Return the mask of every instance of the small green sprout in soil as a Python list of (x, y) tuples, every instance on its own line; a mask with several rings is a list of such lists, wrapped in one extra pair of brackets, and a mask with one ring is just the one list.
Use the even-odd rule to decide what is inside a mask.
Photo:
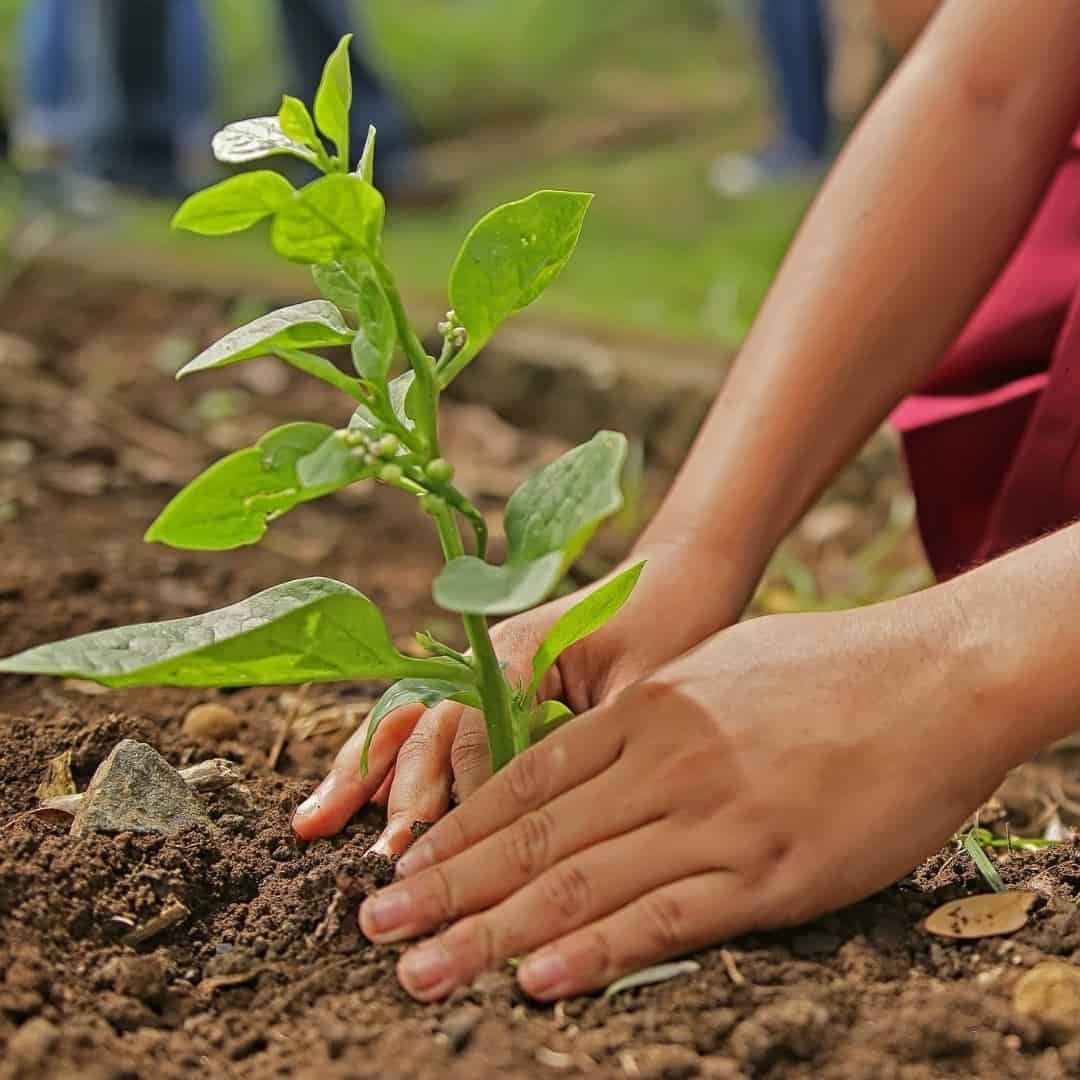
[[(108, 685), (243, 686), (360, 679), (397, 679), (369, 715), (368, 745), (383, 717), (397, 706), (452, 700), (482, 709), (494, 770), (572, 715), (562, 703), (537, 699), (542, 680), (563, 650), (601, 626), (625, 603), (641, 571), (640, 563), (596, 589), (554, 623), (533, 659), (529, 682), (512, 686), (492, 649), (487, 618), (531, 609), (549, 597), (601, 521), (621, 509), (620, 475), (628, 446), (622, 435), (602, 431), (522, 483), (505, 506), (506, 560), (497, 565), (487, 561), (487, 527), (479, 509), (454, 485), (454, 467), (440, 451), (439, 405), (442, 392), (462, 373), (506, 318), (535, 300), (563, 269), (575, 247), (591, 195), (549, 189), (494, 209), (472, 227), (450, 272), (448, 317), (440, 324), (441, 355), (429, 356), (409, 322), (396, 281), (382, 255), (384, 200), (373, 182), (375, 131), (370, 129), (355, 165), (349, 147), (351, 80), (346, 37), (328, 59), (312, 108), (286, 95), (278, 115), (231, 123), (213, 138), (214, 153), (224, 163), (243, 164), (281, 154), (298, 157), (323, 174), (301, 188), (266, 168), (241, 172), (186, 199), (175, 215), (173, 226), (204, 235), (228, 235), (270, 218), (270, 241), (277, 255), (309, 266), (322, 298), (286, 307), (237, 328), (185, 365), (178, 377), (270, 354), (350, 397), (355, 412), (345, 428), (300, 421), (269, 430), (255, 445), (222, 458), (175, 496), (149, 528), (145, 539), (179, 548), (223, 550), (257, 543), (272, 521), (301, 504), (361, 481), (374, 480), (411, 495), (436, 528), (446, 563), (432, 585), (436, 604), (461, 616), (470, 649), (466, 655), (426, 634), (417, 635), (428, 657), (406, 656), (395, 647), (376, 604), (348, 584), (319, 577), (286, 582), (219, 610), (188, 618), (105, 630), (34, 648), (0, 662), (0, 671), (77, 677)], [(347, 374), (314, 350), (348, 345), (355, 374)]]

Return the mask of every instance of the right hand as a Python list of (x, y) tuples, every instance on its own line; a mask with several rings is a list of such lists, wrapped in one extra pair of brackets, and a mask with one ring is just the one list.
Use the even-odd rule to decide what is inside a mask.
[[(368, 727), (365, 721), (341, 748), (327, 777), (297, 810), (291, 825), (304, 840), (337, 834), (361, 807), (369, 802), (387, 806), (388, 823), (372, 850), (388, 856), (399, 855), (409, 846), (413, 822), (435, 822), (447, 812), (454, 784), (459, 801), (468, 798), (491, 775), (485, 728), (480, 712), (449, 701), (429, 711), (418, 705), (403, 707), (384, 718), (371, 744), (367, 775), (361, 778), (359, 762)], [(561, 700), (576, 713), (590, 710), (735, 619), (742, 603), (723, 599), (741, 592), (717, 587), (704, 606), (700, 562), (694, 575), (683, 562), (687, 552), (680, 547), (636, 554), (649, 561), (633, 597), (608, 625), (563, 652), (540, 686), (540, 698)], [(503, 621), (492, 630), (493, 644), (512, 681), (527, 677), (535, 651), (552, 623), (569, 607), (581, 599), (587, 589)]]

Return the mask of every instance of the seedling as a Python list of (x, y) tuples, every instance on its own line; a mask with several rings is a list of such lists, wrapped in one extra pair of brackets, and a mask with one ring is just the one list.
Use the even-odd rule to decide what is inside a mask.
[[(279, 115), (230, 123), (212, 142), (218, 160), (242, 164), (278, 154), (297, 156), (324, 174), (299, 189), (273, 170), (244, 171), (192, 196), (176, 211), (173, 226), (204, 235), (232, 234), (269, 218), (271, 247), (287, 260), (309, 265), (322, 298), (280, 309), (233, 331), (185, 365), (178, 378), (269, 354), (337, 388), (356, 408), (345, 429), (309, 422), (290, 423), (270, 431), (253, 446), (224, 457), (175, 496), (149, 528), (145, 539), (185, 549), (224, 550), (257, 543), (271, 522), (300, 504), (370, 479), (408, 493), (435, 525), (446, 562), (432, 589), (438, 605), (461, 616), (470, 650), (466, 655), (426, 634), (416, 635), (429, 656), (420, 659), (397, 651), (376, 604), (348, 584), (317, 577), (283, 583), (228, 607), (189, 618), (105, 630), (30, 649), (0, 662), (0, 671), (59, 675), (93, 680), (104, 685), (241, 686), (360, 679), (398, 678), (369, 715), (368, 745), (382, 717), (400, 705), (454, 700), (483, 709), (493, 769), (498, 769), (572, 714), (562, 703), (537, 700), (541, 681), (563, 650), (601, 626), (625, 603), (641, 571), (640, 563), (604, 584), (557, 619), (534, 656), (529, 682), (511, 686), (493, 650), (486, 619), (528, 610), (548, 598), (599, 524), (622, 506), (619, 479), (626, 452), (624, 436), (603, 431), (523, 482), (504, 508), (508, 554), (501, 566), (487, 562), (487, 529), (482, 514), (453, 483), (454, 468), (440, 453), (439, 398), (509, 316), (532, 302), (561, 271), (574, 250), (591, 195), (545, 190), (490, 211), (468, 234), (452, 268), (440, 357), (428, 356), (409, 320), (381, 247), (385, 202), (373, 182), (375, 131), (371, 128), (354, 169), (349, 150), (350, 72), (346, 37), (328, 59), (311, 111), (296, 98), (284, 97)], [(347, 374), (312, 349), (348, 345), (355, 374)], [(471, 532), (471, 554), (461, 534), (463, 521)]]

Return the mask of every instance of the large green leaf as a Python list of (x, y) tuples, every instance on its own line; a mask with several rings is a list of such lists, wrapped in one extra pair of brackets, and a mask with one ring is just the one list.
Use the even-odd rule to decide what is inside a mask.
[(488, 341), (501, 322), (536, 299), (564, 267), (576, 245), (584, 217), (592, 196), (584, 193), (543, 190), (524, 199), (497, 207), (480, 220), (468, 234), (453, 266), (450, 279), (450, 301), (458, 320), (468, 332), (468, 350), (473, 354)]
[(553, 551), (562, 551), (564, 570), (575, 560), (600, 522), (620, 509), (622, 500), (619, 478), (628, 449), (624, 435), (602, 430), (587, 442), (571, 450), (527, 479), (510, 497), (504, 516), (510, 563), (531, 560)]
[(312, 265), (312, 275), (318, 288), (323, 295), (341, 309), (356, 312), (359, 303), (358, 296), (361, 284), (367, 274), (373, 273), (370, 260), (362, 256), (346, 256), (337, 261)]
[(348, 169), (349, 141), (349, 112), (352, 100), (352, 80), (350, 66), (349, 50), (352, 34), (347, 34), (341, 40), (326, 62), (320, 83), (314, 99), (314, 115), (319, 128), (337, 146), (338, 156), (343, 165)]
[(199, 371), (221, 367), (243, 360), (272, 353), (279, 349), (306, 349), (351, 344), (354, 334), (337, 308), (325, 300), (313, 300), (276, 310), (232, 331), (187, 363), (177, 374), (177, 379)]
[(353, 174), (335, 173), (316, 180), (299, 190), (275, 215), (270, 238), (276, 252), (293, 261), (304, 263), (327, 263), (352, 254), (372, 254), (378, 251), (385, 210), (382, 196), (370, 183)]
[[(212, 142), (212, 150), (218, 161), (228, 164), (242, 164), (279, 154), (288, 154), (314, 164), (318, 158), (311, 145), (284, 130), (282, 114), (278, 116), (257, 117), (231, 123), (214, 135)], [(292, 120), (292, 110), (286, 110), (283, 104), (283, 112)]]
[(367, 774), (370, 746), (382, 720), (393, 711), (407, 705), (419, 703), (430, 709), (444, 701), (451, 700), (477, 708), (481, 705), (477, 690), (464, 679), (471, 679), (471, 672), (462, 666), (463, 681), (451, 681), (444, 679), (427, 679), (407, 678), (396, 683), (385, 692), (376, 704), (367, 718), (367, 729), (361, 756), (360, 767), (361, 777)]
[(578, 641), (593, 633), (613, 617), (630, 596), (646, 563), (640, 562), (592, 591), (568, 610), (550, 627), (533, 658), (532, 664), (533, 674), (527, 692), (529, 696), (535, 694), (543, 677), (563, 652)]
[(315, 128), (314, 122), (306, 105), (300, 99), (284, 94), (277, 118), (280, 129), (287, 138), (315, 152), (322, 146)]
[(288, 204), (296, 193), (290, 183), (275, 172), (264, 170), (236, 175), (190, 196), (177, 210), (172, 220), (173, 227), (205, 235), (222, 235), (244, 230)]
[(192, 481), (170, 501), (146, 533), (145, 540), (191, 550), (226, 550), (258, 542), (266, 532), (268, 523), (301, 503), (318, 497), (374, 473), (346, 453), (336, 474), (323, 473), (318, 484), (303, 481), (298, 466), (328, 441), (342, 445), (329, 425), (313, 423), (291, 423), (268, 432), (255, 446), (229, 454)]
[(496, 566), (472, 556), (459, 557), (447, 563), (433, 584), (433, 597), (439, 606), (449, 611), (489, 615), (509, 615), (534, 607), (547, 598), (563, 575), (561, 552), (553, 552), (539, 559)]
[(88, 679), (113, 687), (142, 685), (209, 686), (268, 685), (375, 678), (419, 677), (456, 678), (462, 665), (446, 660), (419, 660), (401, 655), (394, 647), (380, 612), (368, 598), (346, 584), (323, 578), (309, 578), (281, 584), (228, 607), (193, 617), (105, 630), (38, 647), (0, 661), (0, 672), (49, 674)]

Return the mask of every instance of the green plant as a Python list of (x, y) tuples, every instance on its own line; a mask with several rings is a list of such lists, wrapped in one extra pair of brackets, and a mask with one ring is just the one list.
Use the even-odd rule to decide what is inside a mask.
[[(429, 655), (423, 659), (399, 653), (375, 604), (349, 585), (319, 577), (287, 582), (218, 611), (183, 619), (105, 630), (42, 646), (0, 661), (0, 671), (77, 676), (115, 687), (141, 685), (230, 686), (396, 677), (369, 717), (368, 741), (384, 715), (404, 703), (455, 700), (483, 709), (494, 769), (571, 715), (561, 703), (537, 701), (540, 681), (562, 651), (603, 624), (626, 601), (642, 569), (638, 564), (595, 590), (555, 622), (535, 655), (530, 682), (511, 686), (493, 651), (486, 617), (521, 612), (546, 600), (602, 520), (618, 510), (626, 440), (604, 431), (529, 478), (510, 498), (504, 515), (509, 556), (501, 566), (488, 563), (484, 516), (453, 484), (454, 468), (439, 452), (440, 393), (460, 374), (506, 318), (535, 299), (559, 273), (574, 250), (591, 195), (544, 190), (491, 211), (468, 234), (449, 277), (451, 311), (439, 328), (444, 342), (438, 359), (427, 354), (407, 318), (397, 285), (382, 257), (383, 198), (372, 183), (375, 133), (371, 128), (354, 171), (349, 153), (350, 78), (346, 37), (328, 60), (311, 111), (297, 98), (284, 97), (279, 115), (230, 124), (214, 138), (214, 153), (226, 163), (245, 163), (277, 154), (296, 156), (325, 174), (297, 190), (276, 171), (242, 172), (188, 198), (175, 214), (174, 226), (207, 235), (230, 234), (270, 217), (270, 240), (277, 254), (309, 266), (324, 298), (286, 307), (236, 329), (186, 364), (177, 377), (269, 354), (337, 388), (356, 404), (351, 422), (341, 431), (321, 423), (289, 423), (216, 463), (173, 498), (147, 531), (146, 539), (182, 548), (222, 550), (259, 542), (270, 522), (298, 505), (359, 481), (374, 479), (414, 496), (437, 530), (446, 562), (432, 589), (438, 605), (461, 616), (471, 651), (466, 655), (424, 633), (417, 636)], [(350, 347), (354, 376), (311, 350), (333, 346)], [(467, 554), (459, 522), (471, 527), (473, 552)], [(392, 375), (399, 352), (408, 364), (403, 372)]]

